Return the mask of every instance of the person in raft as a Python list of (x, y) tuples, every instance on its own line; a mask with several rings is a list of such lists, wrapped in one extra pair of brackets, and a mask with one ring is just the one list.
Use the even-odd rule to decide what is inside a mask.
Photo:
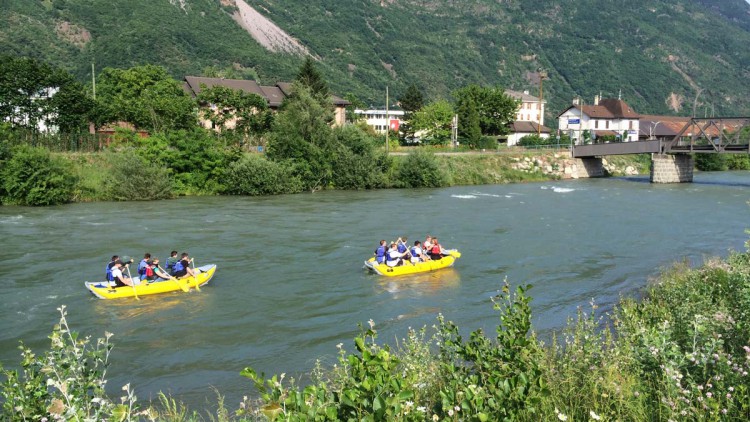
[(173, 275), (174, 270), (174, 266), (177, 261), (179, 261), (178, 254), (179, 253), (175, 250), (174, 250), (170, 252), (170, 257), (166, 259), (166, 264), (165, 268), (167, 273), (171, 275)]
[(410, 249), (411, 258), (411, 262), (414, 263), (424, 262), (430, 259), (424, 252), (421, 246), (421, 242), (417, 240), (414, 244)]
[(374, 252), (376, 263), (381, 264), (385, 263), (387, 254), (388, 252), (387, 244), (385, 240), (381, 240), (379, 246)]
[(150, 281), (154, 281), (158, 279), (162, 279), (166, 280), (174, 278), (168, 274), (159, 267), (159, 258), (155, 258), (149, 262), (145, 273), (146, 275), (146, 280)]
[(433, 237), (431, 240), (431, 247), (428, 251), (430, 258), (434, 260), (438, 260), (447, 254), (438, 241), (438, 237)]
[(173, 268), (173, 276), (177, 278), (181, 278), (187, 276), (194, 276), (195, 274), (192, 268), (190, 268), (190, 262), (193, 260), (189, 258), (188, 253), (182, 253), (180, 260), (176, 262)]
[(122, 272), (122, 269), (125, 264), (119, 259), (115, 261), (111, 271), (115, 288), (119, 287), (130, 286), (134, 286), (134, 281), (132, 278), (124, 276)]
[(138, 269), (139, 278), (142, 280), (146, 279), (146, 275), (147, 269), (149, 266), (149, 262), (151, 259), (151, 254), (149, 253), (145, 253), (143, 259), (139, 262)]
[(403, 256), (407, 254), (405, 253), (399, 252), (396, 243), (391, 243), (391, 247), (388, 253), (387, 262), (386, 260), (386, 265), (390, 267), (394, 267), (399, 266), (404, 264)]

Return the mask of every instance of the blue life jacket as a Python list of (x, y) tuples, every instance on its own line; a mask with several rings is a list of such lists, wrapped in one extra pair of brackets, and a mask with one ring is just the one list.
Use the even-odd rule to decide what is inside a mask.
[(417, 248), (416, 246), (412, 246), (414, 247), (410, 248), (410, 252), (412, 256), (413, 257), (417, 257), (419, 256), (417, 252)]
[(382, 245), (377, 248), (375, 252), (376, 256), (376, 262), (381, 263), (385, 262), (386, 250), (385, 246), (382, 246)]
[(399, 243), (397, 246), (397, 248), (398, 252), (403, 253), (407, 251), (407, 248), (405, 244), (403, 243)]
[(173, 268), (173, 272), (176, 273), (184, 270), (185, 268), (184, 264), (183, 264), (182, 260), (178, 260), (180, 261), (175, 262)]
[(171, 258), (167, 259), (167, 263), (165, 269), (170, 273), (174, 271), (174, 266), (176, 262), (175, 259), (177, 258)]
[(148, 263), (146, 259), (145, 258), (141, 261), (140, 262), (138, 268), (138, 273), (141, 277), (142, 280), (145, 276), (146, 274), (146, 268), (148, 267)]
[(114, 281), (111, 270), (113, 265), (113, 263), (111, 262), (107, 264), (106, 269), (106, 276), (105, 276), (107, 281)]

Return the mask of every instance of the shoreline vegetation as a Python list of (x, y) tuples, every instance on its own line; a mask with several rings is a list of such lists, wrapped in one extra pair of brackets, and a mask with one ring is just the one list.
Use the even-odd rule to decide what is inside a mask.
[(531, 325), (529, 285), (512, 288), (506, 281), (491, 302), (499, 318), (494, 334), (478, 330), (463, 338), (457, 326), (440, 314), (434, 326), (409, 331), (393, 345), (378, 342), (377, 325), (371, 320), (354, 339), (352, 352), (339, 343), (337, 363), (325, 368), (319, 361), (304, 380), (287, 379), (284, 373), (267, 378), (248, 367), (241, 372), (255, 387), (234, 410), (228, 409), (218, 389), (215, 410), (206, 412), (188, 409), (184, 404), (162, 393), (155, 403), (138, 403), (133, 385), (124, 385), (118, 399), (105, 394), (107, 364), (112, 352), (111, 332), (96, 340), (71, 331), (64, 306), (59, 308), (61, 319), (52, 332), (50, 350), (37, 354), (22, 344), (21, 372), (4, 369), (1, 389), (3, 420), (23, 420), (280, 421), (337, 420), (458, 421), (554, 421), (677, 421), (682, 420), (723, 421), (750, 420), (750, 240), (744, 252), (732, 252), (725, 259), (709, 258), (700, 267), (690, 268), (687, 263), (677, 263), (650, 282), (641, 301), (624, 297), (608, 314), (601, 314), (593, 301), (546, 344), (536, 338)]
[[(386, 154), (381, 141), (355, 126), (332, 129), (332, 136), (339, 144), (332, 153), (303, 151), (286, 154), (303, 156), (296, 159), (278, 158), (278, 152), (263, 154), (242, 149), (205, 130), (157, 134), (142, 139), (127, 131), (118, 132), (108, 147), (99, 152), (56, 152), (49, 146), (33, 146), (11, 133), (0, 130), (0, 203), (7, 205), (46, 206), (75, 202), (155, 200), (198, 195), (244, 195), (253, 196), (300, 193), (334, 189), (353, 190), (400, 188), (433, 188), (464, 185), (499, 184), (556, 180), (569, 177), (563, 173), (571, 160), (566, 149), (547, 149), (503, 148), (485, 153), (426, 147), (398, 147), (396, 154)], [(614, 157), (608, 167), (610, 175), (647, 174), (649, 162), (646, 156)]]

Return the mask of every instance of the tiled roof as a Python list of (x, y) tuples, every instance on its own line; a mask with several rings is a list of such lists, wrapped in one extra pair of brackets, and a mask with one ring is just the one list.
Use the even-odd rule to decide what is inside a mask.
[(218, 86), (226, 87), (235, 90), (241, 90), (244, 92), (264, 96), (264, 94), (260, 86), (255, 81), (249, 80), (243, 80), (219, 78), (213, 78), (190, 76), (186, 76), (185, 80), (189, 88), (195, 96), (199, 95), (204, 86), (207, 88)]
[(587, 105), (585, 104), (581, 106), (575, 105), (569, 107), (559, 114), (558, 118), (570, 109), (575, 108), (582, 111), (591, 118), (602, 119), (639, 119), (640, 115), (633, 110), (629, 105), (623, 101), (618, 99), (603, 99), (599, 101), (598, 105)]
[(539, 98), (531, 95), (525, 92), (515, 91), (511, 90), (507, 90), (506, 89), (505, 94), (517, 100), (520, 100), (524, 102), (539, 102)]
[(539, 132), (544, 133), (551, 133), (551, 129), (545, 126), (540, 126), (538, 123), (529, 121), (515, 121), (510, 124), (510, 128), (511, 132), (516, 133), (537, 133), (539, 128)]
[[(256, 94), (266, 99), (270, 108), (276, 108), (280, 106), (284, 98), (292, 94), (293, 84), (288, 82), (279, 82), (274, 86), (260, 86), (255, 81), (249, 80), (242, 80), (219, 78), (213, 78), (190, 76), (186, 76), (183, 88), (186, 92), (194, 97), (200, 94), (204, 86), (207, 88), (218, 86), (226, 87), (235, 90), (239, 90), (251, 94)], [(333, 104), (337, 106), (347, 106), (352, 103), (335, 95), (331, 95), (331, 99)]]

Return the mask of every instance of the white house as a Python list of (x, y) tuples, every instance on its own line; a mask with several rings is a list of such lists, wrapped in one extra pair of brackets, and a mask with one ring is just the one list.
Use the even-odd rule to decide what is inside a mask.
[(372, 127), (377, 133), (384, 134), (389, 126), (391, 131), (398, 131), (400, 126), (404, 121), (404, 116), (405, 112), (402, 110), (388, 110), (387, 114), (385, 109), (373, 109), (367, 110), (355, 109), (354, 113), (363, 118), (368, 126)]
[(51, 111), (48, 103), (51, 98), (59, 92), (60, 87), (46, 87), (30, 95), (30, 102), (29, 107), (35, 111), (32, 115), (32, 110), (15, 106), (12, 115), (6, 116), (3, 120), (14, 126), (22, 126), (43, 133), (56, 133), (60, 130), (57, 125), (52, 123), (57, 119), (58, 115), (56, 111)]
[(505, 94), (517, 100), (522, 101), (516, 115), (516, 121), (530, 122), (534, 122), (540, 125), (544, 126), (544, 113), (546, 101), (542, 101), (537, 97), (530, 95), (528, 90), (522, 92), (510, 90), (506, 90)]
[(637, 141), (639, 134), (639, 125), (640, 115), (620, 99), (600, 99), (597, 95), (592, 105), (581, 104), (580, 100), (574, 100), (573, 104), (564, 111), (558, 115), (558, 126), (560, 131), (569, 135), (578, 144), (582, 144), (587, 131), (592, 141), (602, 136), (615, 136), (624, 142)]

